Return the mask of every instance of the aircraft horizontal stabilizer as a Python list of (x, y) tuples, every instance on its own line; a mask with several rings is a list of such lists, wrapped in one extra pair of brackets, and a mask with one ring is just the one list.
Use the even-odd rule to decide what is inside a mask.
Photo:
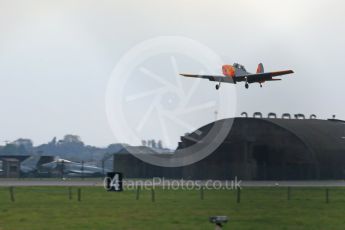
[(265, 81), (279, 81), (283, 79), (272, 79), (274, 78), (267, 80)]

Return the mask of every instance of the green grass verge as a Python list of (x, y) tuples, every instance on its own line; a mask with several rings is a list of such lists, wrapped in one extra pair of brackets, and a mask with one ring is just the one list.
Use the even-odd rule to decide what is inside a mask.
[(200, 200), (200, 193), (197, 189), (192, 191), (180, 190), (164, 190), (156, 188), (155, 192), (156, 196), (155, 202), (151, 202), (151, 191), (141, 191), (139, 200), (136, 200), (136, 191), (132, 190), (120, 193), (106, 192), (100, 187), (82, 187), (82, 202), (77, 201), (77, 188), (73, 188), (73, 198), (69, 201), (68, 189), (64, 187), (18, 187), (14, 189), (15, 202), (11, 202), (8, 188), (0, 188), (0, 230), (19, 229), (149, 229), (214, 229), (213, 225), (208, 222), (208, 217), (214, 215), (226, 215), (230, 217), (230, 222), (225, 225), (223, 229), (345, 229), (345, 188), (329, 188), (329, 203), (326, 203), (325, 188), (291, 188), (291, 199), (287, 201), (287, 188), (244, 188), (241, 192), (241, 202), (236, 204), (236, 191), (226, 190), (205, 190), (204, 195), (204, 200)]

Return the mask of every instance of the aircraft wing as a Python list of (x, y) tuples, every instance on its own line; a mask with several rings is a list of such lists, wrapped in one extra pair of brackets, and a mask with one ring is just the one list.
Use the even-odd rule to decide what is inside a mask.
[(185, 74), (180, 74), (181, 76), (188, 77), (200, 78), (207, 79), (210, 81), (223, 82), (232, 83), (236, 84), (235, 83), (232, 78), (224, 76), (208, 75), (201, 75)]
[(294, 73), (292, 70), (286, 70), (284, 71), (268, 72), (264, 73), (250, 74), (249, 75), (237, 76), (235, 78), (236, 81), (246, 81), (246, 78), (248, 83), (258, 82), (263, 81), (268, 81), (281, 80), (279, 79), (274, 79), (273, 77), (289, 74)]
[(80, 174), (94, 174), (99, 172), (95, 172), (86, 170), (68, 170), (69, 173)]

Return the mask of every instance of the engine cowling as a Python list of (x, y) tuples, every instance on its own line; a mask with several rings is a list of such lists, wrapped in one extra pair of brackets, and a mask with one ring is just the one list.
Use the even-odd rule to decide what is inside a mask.
[(230, 77), (235, 77), (236, 70), (235, 69), (232, 65), (223, 65), (222, 67), (222, 71), (225, 76)]

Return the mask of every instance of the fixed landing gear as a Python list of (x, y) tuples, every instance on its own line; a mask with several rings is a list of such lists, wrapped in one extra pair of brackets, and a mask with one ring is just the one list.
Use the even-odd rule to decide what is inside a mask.
[(217, 91), (218, 89), (219, 91), (220, 86), (220, 82), (218, 85), (217, 83), (215, 87)]
[(249, 87), (247, 76), (245, 76), (245, 88), (248, 89)]
[(262, 89), (262, 84), (260, 82), (260, 86)]

